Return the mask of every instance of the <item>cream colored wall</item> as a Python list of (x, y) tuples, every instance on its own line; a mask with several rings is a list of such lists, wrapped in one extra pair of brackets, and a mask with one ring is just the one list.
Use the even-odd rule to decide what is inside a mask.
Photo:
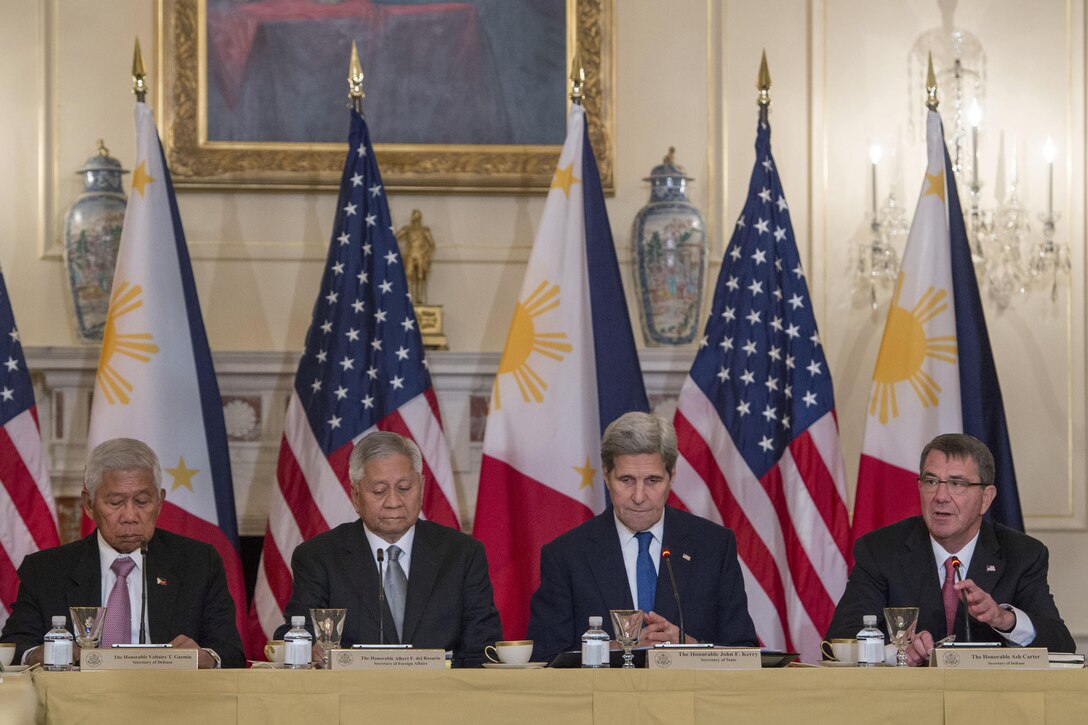
[[(936, 1), (862, 0), (615, 0), (616, 194), (607, 204), (629, 284), (629, 224), (649, 193), (642, 179), (671, 143), (695, 180), (692, 196), (708, 215), (714, 257), (719, 256), (748, 184), (755, 127), (754, 81), (761, 48), (766, 48), (773, 78), (773, 142), (834, 375), (844, 448), (852, 489), (872, 368), (884, 320), (853, 293), (846, 275), (850, 247), (867, 221), (867, 146), (874, 137), (888, 142), (908, 120), (906, 54), (918, 34), (941, 23)], [(1070, 241), (1074, 254), (1073, 283), (1053, 306), (1040, 295), (1001, 312), (988, 303), (988, 321), (1002, 379), (1028, 528), (1052, 547), (1052, 586), (1074, 633), (1088, 636), (1086, 557), (1084, 361), (1085, 17), (1083, 0), (960, 0), (956, 22), (979, 36), (989, 53), (987, 123), (983, 129), (983, 177), (992, 181), (998, 129), (1016, 129), (1024, 140), (1025, 202), (1036, 212), (1043, 200), (1040, 142), (1048, 133), (1058, 141), (1060, 164), (1055, 183), (1060, 237)], [(130, 167), (134, 145), (128, 73), (133, 36), (140, 35), (154, 80), (153, 31), (157, 6), (150, 0), (7, 0), (0, 30), (0, 169), (0, 260), (27, 347), (66, 346), (76, 344), (58, 243), (64, 212), (81, 188), (74, 172), (103, 136), (115, 155)], [(334, 193), (188, 193), (178, 195), (213, 350), (287, 352), (301, 348), (332, 220)], [(446, 305), (452, 350), (500, 351), (542, 205), (540, 196), (390, 195), (394, 219), (403, 224), (412, 208), (421, 208), (439, 243), (429, 297)], [(921, 145), (908, 138), (902, 164), (901, 197), (912, 208), (919, 188)]]

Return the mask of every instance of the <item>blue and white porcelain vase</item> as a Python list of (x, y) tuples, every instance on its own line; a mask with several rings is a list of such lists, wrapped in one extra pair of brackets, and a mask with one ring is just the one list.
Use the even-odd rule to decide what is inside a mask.
[(64, 243), (64, 254), (76, 319), (78, 336), (82, 342), (101, 342), (104, 332), (115, 265), (127, 201), (120, 180), (125, 172), (119, 161), (111, 157), (100, 139), (97, 154), (89, 158), (78, 172), (83, 176), (83, 192), (69, 209), (66, 220)]
[(705, 223), (699, 210), (689, 201), (686, 191), (687, 183), (692, 180), (674, 160), (675, 149), (670, 147), (668, 154), (660, 165), (656, 166), (646, 180), (651, 182), (651, 199), (637, 214), (633, 222), (632, 239), (636, 282), (642, 326), (646, 344), (650, 346), (689, 344), (694, 340), (698, 330), (705, 284), (707, 245)]

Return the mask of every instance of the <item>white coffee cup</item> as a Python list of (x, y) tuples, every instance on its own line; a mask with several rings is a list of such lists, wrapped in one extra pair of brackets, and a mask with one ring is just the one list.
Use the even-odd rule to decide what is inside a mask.
[(831, 660), (846, 664), (857, 664), (857, 639), (832, 639), (822, 641), (822, 649), (825, 655), (829, 656)]
[(285, 648), (285, 642), (282, 640), (269, 640), (264, 648), (264, 654), (269, 662), (281, 664), (284, 662)]
[(522, 665), (529, 662), (532, 654), (533, 646), (533, 640), (518, 640), (516, 641), (498, 641), (494, 646), (488, 645), (484, 651), (487, 658), (493, 662), (514, 665)]
[(15, 643), (0, 643), (0, 665), (6, 667), (12, 664), (14, 658), (16, 646)]

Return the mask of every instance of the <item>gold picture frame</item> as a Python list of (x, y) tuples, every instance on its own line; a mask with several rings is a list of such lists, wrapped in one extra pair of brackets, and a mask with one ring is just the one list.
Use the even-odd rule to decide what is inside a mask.
[[(175, 185), (180, 188), (216, 190), (300, 190), (337, 188), (343, 164), (349, 122), (344, 114), (345, 143), (319, 143), (211, 141), (207, 138), (207, 0), (157, 0), (156, 27), (158, 81), (156, 91), (162, 122), (165, 151)], [(393, 190), (444, 193), (532, 193), (546, 191), (551, 181), (560, 145), (383, 144), (374, 145), (386, 186)], [(589, 132), (605, 193), (613, 191), (614, 85), (613, 0), (566, 0), (566, 68), (570, 68), (576, 43), (587, 77), (584, 93)], [(345, 55), (342, 69), (329, 70), (346, 78), (348, 59)]]

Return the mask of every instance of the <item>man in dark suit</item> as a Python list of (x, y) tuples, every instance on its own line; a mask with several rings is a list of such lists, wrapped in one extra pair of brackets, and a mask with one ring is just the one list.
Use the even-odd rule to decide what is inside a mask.
[(700, 517), (666, 506), (678, 455), (675, 430), (669, 422), (647, 413), (628, 413), (613, 422), (604, 433), (601, 448), (602, 467), (613, 507), (541, 548), (541, 585), (532, 597), (528, 637), (534, 641), (534, 659), (547, 661), (563, 650), (577, 649), (590, 616), (602, 615), (605, 629), (611, 632), (610, 609), (639, 608), (646, 612), (640, 645), (681, 641), (677, 606), (661, 551), (669, 550), (684, 613), (684, 641), (746, 646), (758, 644), (737, 559), (735, 536), (731, 531)]
[(1044, 647), (1053, 651), (1072, 652), (1076, 645), (1060, 616), (1048, 587), (1048, 551), (1040, 541), (1000, 524), (982, 520), (996, 495), (994, 459), (984, 443), (966, 434), (938, 435), (921, 453), (919, 481), (922, 514), (866, 534), (855, 543), (853, 570), (828, 630), (827, 638), (853, 637), (861, 628), (863, 615), (876, 614), (882, 628), (884, 606), (918, 606), (920, 610), (916, 636), (907, 652), (909, 665), (925, 663), (934, 648), (934, 639), (954, 634), (959, 642), (968, 640), (964, 616), (964, 597), (970, 619), (970, 641)]
[(200, 648), (199, 667), (243, 667), (245, 659), (235, 621), (235, 604), (229, 593), (222, 559), (211, 545), (154, 528), (166, 492), (161, 487), (161, 472), (155, 452), (138, 440), (119, 438), (98, 445), (88, 459), (82, 496), (85, 513), (96, 521), (97, 531), (78, 541), (26, 556), (19, 569), (20, 588), (0, 641), (16, 643), (16, 659), (30, 665), (41, 662), (41, 644), (55, 614), (69, 617), (69, 607), (99, 605), (114, 609), (114, 620), (107, 610), (107, 626), (112, 626), (113, 643), (137, 642), (142, 618), (143, 582), (141, 544), (147, 541), (147, 643), (170, 643), (177, 648)]
[[(349, 461), (352, 503), (361, 519), (340, 525), (299, 545), (292, 556), (293, 590), (284, 614), (287, 621), (298, 614), (310, 619), (310, 608), (343, 608), (347, 609), (341, 645), (393, 643), (412, 643), (415, 647), (452, 650), (454, 666), (477, 666), (484, 661), (484, 647), (502, 638), (501, 625), (493, 594), (484, 547), (479, 541), (445, 526), (419, 519), (422, 503), (422, 457), (415, 443), (392, 432), (375, 432), (357, 442)], [(378, 551), (382, 551), (385, 604), (379, 608), (380, 585)], [(290, 626), (285, 624), (276, 631), (280, 639)]]

